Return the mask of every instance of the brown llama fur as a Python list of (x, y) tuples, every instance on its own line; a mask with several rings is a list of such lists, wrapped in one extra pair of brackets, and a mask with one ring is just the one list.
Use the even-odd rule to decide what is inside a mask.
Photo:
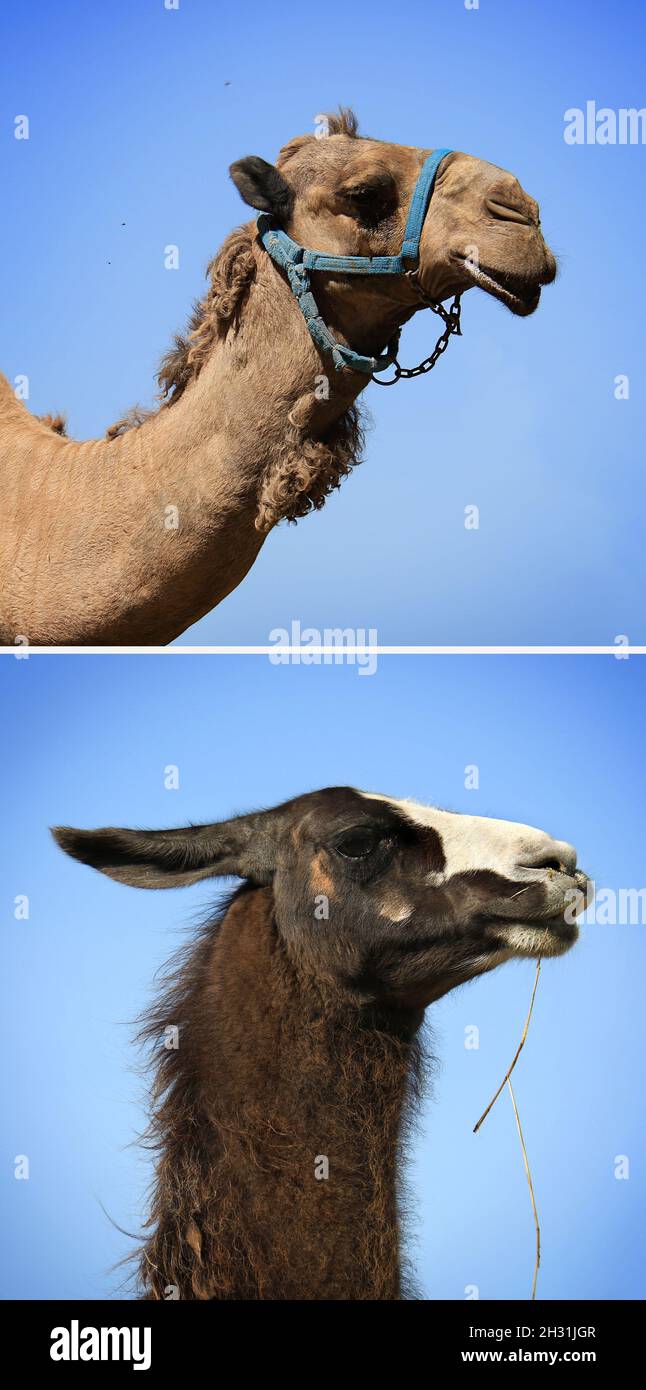
[[(206, 925), (197, 943), (180, 954), (161, 1001), (148, 1013), (140, 1037), (156, 1051), (154, 1109), (146, 1141), (158, 1154), (147, 1238), (137, 1258), (140, 1283), (146, 1298), (168, 1299), (170, 1289), (189, 1299), (395, 1299), (414, 1292), (407, 1265), (402, 1269), (400, 1246), (406, 1197), (398, 1185), (404, 1151), (419, 1104), (424, 1067), (420, 1038), (405, 1022), (395, 1029), (391, 1013), (380, 1024), (302, 975), (289, 957), (274, 925), (271, 890), (243, 888), (235, 894), (217, 922)], [(329, 1157), (330, 1181), (316, 1181), (315, 1163), (322, 1156)], [(178, 1050), (162, 1047), (166, 1028), (179, 1027)]]

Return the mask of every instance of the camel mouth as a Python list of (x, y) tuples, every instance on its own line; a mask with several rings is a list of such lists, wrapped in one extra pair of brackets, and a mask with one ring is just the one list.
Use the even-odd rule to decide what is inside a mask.
[(504, 304), (517, 316), (526, 317), (535, 312), (540, 300), (541, 288), (536, 278), (527, 278), (504, 271), (497, 271), (477, 265), (467, 257), (455, 254), (455, 258), (474, 284)]

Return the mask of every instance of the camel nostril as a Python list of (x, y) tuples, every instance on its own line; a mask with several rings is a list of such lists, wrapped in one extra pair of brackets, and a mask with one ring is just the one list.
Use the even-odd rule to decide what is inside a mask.
[(535, 225), (537, 219), (531, 216), (528, 210), (522, 208), (517, 205), (502, 198), (485, 198), (485, 205), (489, 214), (498, 220), (512, 222), (523, 225)]

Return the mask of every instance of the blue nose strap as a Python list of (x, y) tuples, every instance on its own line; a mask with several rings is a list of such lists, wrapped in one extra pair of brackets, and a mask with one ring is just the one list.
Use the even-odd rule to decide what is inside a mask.
[(400, 331), (393, 337), (382, 354), (377, 357), (364, 356), (337, 342), (321, 316), (311, 286), (309, 275), (311, 271), (345, 274), (372, 275), (402, 275), (418, 265), (421, 236), (440, 163), (452, 150), (444, 148), (433, 152), (423, 163), (411, 200), (400, 254), (392, 256), (338, 256), (306, 249), (291, 239), (284, 230), (274, 225), (272, 217), (264, 213), (258, 215), (257, 223), (260, 240), (273, 261), (287, 273), (290, 286), (300, 308), (311, 336), (318, 348), (331, 356), (337, 371), (346, 366), (367, 374), (385, 369), (396, 360), (399, 343)]

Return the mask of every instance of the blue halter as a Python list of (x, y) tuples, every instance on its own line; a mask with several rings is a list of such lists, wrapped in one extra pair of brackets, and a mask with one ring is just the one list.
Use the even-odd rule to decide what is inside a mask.
[(401, 275), (413, 268), (405, 262), (418, 262), (421, 237), (440, 162), (452, 151), (444, 148), (433, 152), (424, 162), (412, 195), (401, 251), (394, 256), (340, 256), (308, 250), (291, 239), (283, 229), (274, 226), (272, 217), (264, 213), (258, 215), (257, 223), (260, 239), (272, 260), (287, 273), (288, 280), (312, 338), (319, 349), (332, 357), (336, 370), (341, 370), (346, 366), (367, 374), (383, 370), (396, 361), (400, 335), (400, 329), (378, 357), (364, 356), (337, 341), (321, 317), (311, 286), (309, 271), (365, 275)]

